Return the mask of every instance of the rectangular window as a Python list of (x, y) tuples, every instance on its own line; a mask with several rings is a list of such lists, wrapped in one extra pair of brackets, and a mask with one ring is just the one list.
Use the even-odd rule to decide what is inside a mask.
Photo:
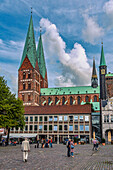
[(83, 116), (80, 116), (80, 121), (83, 122)]
[(54, 131), (57, 131), (57, 125), (54, 125)]
[(64, 125), (64, 130), (67, 131), (68, 129), (68, 125)]
[(64, 116), (64, 121), (68, 121), (68, 116)]
[(89, 116), (85, 116), (85, 121), (89, 121)]
[(25, 122), (28, 122), (28, 117), (29, 116), (25, 117)]
[(44, 125), (44, 130), (47, 131), (47, 125)]
[(78, 120), (78, 116), (74, 116), (74, 121), (77, 122)]
[(69, 116), (69, 121), (73, 122), (71, 121), (73, 121), (73, 116)]
[(59, 121), (62, 121), (62, 116), (59, 116)]
[(69, 125), (69, 131), (73, 131), (73, 125)]
[(37, 129), (37, 125), (34, 125), (34, 131), (37, 131), (38, 127)]
[(109, 122), (109, 115), (107, 115), (107, 122)]
[(20, 131), (23, 131), (23, 127), (22, 128), (21, 126)]
[(16, 131), (18, 131), (18, 127), (16, 127)]
[(78, 125), (75, 125), (75, 131), (78, 131)]
[(30, 117), (30, 122), (33, 122), (33, 117)]
[(35, 117), (35, 122), (39, 121), (38, 120), (38, 117), (36, 115)]
[(41, 123), (43, 119), (42, 120), (42, 116), (41, 117), (40, 115), (39, 120)]
[(82, 125), (80, 125), (80, 131), (84, 131), (84, 126)]
[(47, 116), (45, 116), (44, 119), (45, 122), (47, 122)]
[(85, 125), (85, 131), (89, 131), (89, 125)]
[(31, 124), (29, 127), (30, 132), (31, 131), (33, 130), (33, 126)]
[(113, 115), (111, 115), (111, 122), (113, 122)]
[(53, 117), (52, 119), (52, 116), (49, 116), (49, 121), (52, 121)]
[(54, 116), (54, 121), (57, 121), (57, 116)]
[(43, 126), (41, 125), (39, 125), (39, 131), (42, 131)]
[(62, 125), (59, 125), (59, 131), (62, 131)]
[(28, 131), (28, 125), (25, 125), (25, 131)]
[(49, 125), (49, 131), (52, 131), (52, 125)]
[(104, 117), (104, 123), (106, 123), (106, 114)]

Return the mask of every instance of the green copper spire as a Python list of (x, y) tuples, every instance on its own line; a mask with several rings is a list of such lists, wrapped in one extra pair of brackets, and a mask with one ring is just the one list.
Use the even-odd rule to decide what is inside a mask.
[(93, 56), (93, 67), (92, 74), (92, 78), (97, 78), (97, 76), (95, 64), (95, 58)]
[(102, 43), (101, 56), (100, 62), (100, 66), (106, 65), (104, 54), (103, 47), (103, 43)]
[(40, 74), (42, 75), (43, 79), (45, 78), (46, 70), (45, 60), (44, 55), (43, 46), (42, 42), (41, 31), (40, 32), (40, 36), (38, 46), (37, 52), (37, 56), (39, 67)]
[(29, 26), (27, 35), (25, 44), (23, 53), (20, 65), (20, 68), (22, 64), (26, 56), (27, 56), (31, 63), (33, 67), (34, 68), (35, 68), (36, 60), (36, 48), (35, 39), (33, 26), (32, 15), (31, 16)]

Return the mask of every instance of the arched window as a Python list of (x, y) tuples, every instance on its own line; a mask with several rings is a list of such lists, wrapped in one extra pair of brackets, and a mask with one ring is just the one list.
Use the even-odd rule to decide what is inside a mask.
[(63, 97), (62, 100), (62, 105), (64, 105), (65, 101), (65, 97)]
[(79, 97), (78, 95), (77, 100), (78, 105), (80, 105), (80, 95)]
[(30, 101), (30, 94), (28, 94), (28, 101)]
[(51, 98), (49, 96), (48, 101), (48, 106), (51, 101)]
[(26, 86), (24, 82), (23, 85), (23, 90), (25, 90)]
[(23, 79), (27, 78), (26, 77), (26, 73), (24, 71), (23, 73)]
[(58, 100), (57, 96), (56, 98), (55, 96), (55, 106)]
[(70, 100), (70, 105), (73, 105), (73, 99), (71, 95)]
[(97, 102), (97, 96), (94, 96), (94, 102)]
[(28, 78), (31, 78), (31, 73), (28, 73)]
[(24, 102), (24, 94), (22, 94), (22, 99)]
[(32, 83), (28, 82), (28, 87), (29, 91), (31, 88), (31, 84)]
[(86, 103), (87, 102), (89, 102), (89, 97), (87, 95), (85, 98)]

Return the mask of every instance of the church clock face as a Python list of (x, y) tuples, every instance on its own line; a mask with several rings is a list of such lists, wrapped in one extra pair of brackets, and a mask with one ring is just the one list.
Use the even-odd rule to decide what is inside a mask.
[(102, 69), (101, 72), (101, 74), (105, 74), (105, 69)]

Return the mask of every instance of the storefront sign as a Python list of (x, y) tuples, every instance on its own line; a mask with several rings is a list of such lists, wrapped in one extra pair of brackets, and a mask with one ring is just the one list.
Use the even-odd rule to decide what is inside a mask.
[(2, 128), (0, 128), (0, 134), (4, 134), (4, 129)]

